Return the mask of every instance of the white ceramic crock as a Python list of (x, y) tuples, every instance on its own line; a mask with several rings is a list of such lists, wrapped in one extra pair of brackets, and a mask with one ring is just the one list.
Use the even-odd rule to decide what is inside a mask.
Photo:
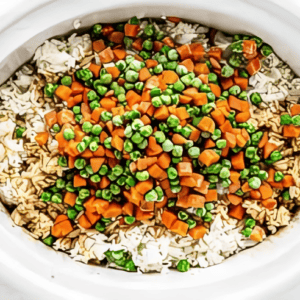
[[(267, 239), (264, 243), (228, 259), (222, 264), (202, 270), (199, 275), (183, 274), (174, 271), (167, 275), (152, 274), (148, 275), (133, 274), (76, 263), (64, 254), (53, 251), (24, 233), (22, 229), (14, 226), (8, 216), (0, 211), (0, 285), (5, 284), (20, 292), (26, 300), (72, 300), (121, 299), (125, 300), (170, 299), (174, 300), (195, 298), (231, 300), (264, 299), (286, 299), (285, 294), (300, 282), (300, 222), (297, 218), (288, 228), (284, 229), (278, 234)], [(0, 22), (0, 84), (9, 77), (16, 69), (33, 55), (34, 51), (45, 39), (74, 30), (72, 26), (75, 19), (80, 19), (84, 28), (98, 22), (113, 22), (125, 20), (135, 15), (139, 17), (159, 17), (163, 15), (174, 15), (233, 33), (251, 33), (259, 36), (272, 45), (276, 52), (300, 75), (300, 8), (295, 1), (287, 0), (283, 3), (278, 1), (214, 0), (207, 1), (185, 0), (118, 1), (86, 0), (76, 0), (40, 1), (33, 0), (24, 2), (11, 16), (4, 16), (4, 22)], [(20, 56), (14, 51), (21, 47), (23, 51)]]

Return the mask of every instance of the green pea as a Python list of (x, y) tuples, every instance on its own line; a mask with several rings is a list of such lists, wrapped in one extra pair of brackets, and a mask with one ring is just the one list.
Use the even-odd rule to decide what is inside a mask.
[(158, 143), (162, 143), (166, 140), (166, 136), (165, 136), (164, 132), (160, 131), (156, 131), (154, 134), (154, 136), (156, 140)]
[(145, 194), (145, 200), (148, 202), (152, 202), (157, 200), (158, 198), (157, 192), (154, 189), (150, 191)]
[(43, 239), (43, 243), (51, 247), (53, 245), (54, 241), (54, 237), (52, 236), (48, 236), (47, 238)]
[(149, 175), (148, 171), (138, 171), (137, 173), (136, 171), (136, 176), (137, 180), (141, 181), (145, 181), (149, 179)]
[(41, 195), (41, 200), (44, 202), (49, 202), (51, 200), (52, 194), (53, 193), (47, 192), (43, 192)]
[(289, 201), (291, 198), (289, 192), (290, 191), (284, 191), (282, 194), (283, 200), (285, 201)]
[(226, 140), (222, 139), (220, 139), (216, 141), (216, 144), (217, 148), (221, 149), (225, 148), (227, 144)]
[(271, 46), (267, 44), (264, 44), (261, 48), (261, 53), (266, 57), (273, 53), (273, 50)]
[(260, 94), (256, 92), (254, 94), (253, 92), (250, 96), (250, 99), (253, 104), (257, 106), (262, 102), (262, 99)]
[(179, 219), (185, 221), (183, 220), (187, 220), (189, 216), (188, 215), (187, 213), (183, 211), (179, 211), (178, 213), (178, 217)]
[(58, 165), (62, 167), (67, 167), (68, 165), (67, 158), (64, 156), (60, 156), (58, 159)]
[(123, 174), (124, 170), (124, 169), (121, 165), (117, 165), (113, 167), (112, 169), (113, 175), (114, 173), (117, 177)]
[(144, 123), (139, 119), (135, 119), (132, 123), (132, 124), (131, 126), (133, 130), (140, 130), (144, 125)]
[(101, 33), (102, 29), (102, 25), (98, 24), (95, 24), (93, 27), (93, 32), (97, 35), (99, 35)]
[(166, 139), (162, 144), (163, 151), (166, 152), (171, 152), (173, 150), (174, 146), (172, 142), (168, 139)]
[(100, 232), (104, 232), (106, 227), (105, 226), (105, 225), (99, 222), (97, 222), (95, 226), (95, 229)]
[(58, 193), (54, 193), (51, 198), (51, 202), (58, 204), (62, 203), (62, 195)]
[(121, 193), (121, 190), (119, 186), (115, 184), (111, 184), (110, 187), (110, 191), (111, 191), (113, 195), (117, 195)]
[(75, 160), (74, 164), (75, 168), (79, 169), (77, 170), (81, 170), (86, 166), (86, 162), (85, 159), (79, 158)]
[(125, 223), (129, 225), (133, 224), (135, 221), (135, 217), (131, 216), (125, 216), (124, 219)]
[(293, 123), (292, 118), (290, 115), (286, 114), (282, 115), (280, 117), (280, 124), (283, 125), (289, 125)]
[(234, 69), (228, 65), (224, 65), (226, 66), (223, 66), (221, 70), (221, 74), (222, 76), (227, 78), (231, 77), (234, 73)]
[(16, 130), (16, 138), (22, 138), (23, 137), (23, 133), (26, 131), (26, 127), (18, 127)]
[(185, 258), (184, 260), (180, 260), (177, 265), (177, 270), (181, 272), (187, 272), (190, 268), (190, 264)]
[(209, 212), (207, 212), (203, 218), (204, 221), (207, 222), (211, 222), (212, 220), (212, 214)]
[(45, 87), (44, 88), (44, 93), (47, 97), (52, 98), (54, 95), (55, 90), (59, 87), (58, 86), (57, 84), (47, 83)]
[(246, 237), (250, 237), (251, 233), (252, 233), (252, 229), (250, 228), (246, 228), (240, 232)]
[(275, 182), (279, 182), (283, 180), (284, 178), (284, 174), (282, 172), (278, 171), (276, 173), (275, 171), (274, 178)]
[(103, 176), (107, 174), (109, 169), (108, 170), (108, 166), (106, 165), (102, 165), (99, 170), (99, 172), (98, 170), (99, 175)]
[(261, 185), (261, 181), (259, 177), (250, 177), (252, 178), (248, 179), (248, 183), (250, 187), (254, 189), (258, 189)]

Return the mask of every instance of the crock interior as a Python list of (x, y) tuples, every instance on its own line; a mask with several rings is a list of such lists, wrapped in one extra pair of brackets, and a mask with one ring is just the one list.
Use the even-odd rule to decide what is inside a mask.
[[(264, 243), (228, 259), (220, 265), (201, 270), (198, 275), (184, 274), (173, 272), (167, 275), (154, 274), (144, 275), (128, 273), (76, 263), (64, 254), (53, 251), (24, 233), (20, 227), (12, 227), (12, 223), (6, 214), (0, 212), (0, 232), (1, 236), (0, 261), (2, 265), (0, 269), (0, 276), (11, 285), (13, 281), (15, 286), (26, 294), (41, 297), (36, 299), (73, 299), (116, 299), (120, 297), (124, 299), (144, 299), (170, 297), (174, 299), (181, 299), (187, 296), (201, 296), (217, 299), (249, 299), (255, 296), (257, 300), (273, 296), (288, 289), (293, 283), (290, 276), (299, 276), (300, 270), (296, 259), (300, 248), (300, 243), (297, 239), (300, 233), (300, 224), (298, 219), (294, 220), (292, 225), (278, 234), (267, 239)], [(183, 1), (145, 1), (143, 5), (137, 1), (115, 1), (111, 4), (100, 1), (86, 1), (76, 0), (71, 3), (67, 1), (54, 1), (36, 10), (16, 22), (0, 34), (1, 43), (8, 46), (0, 48), (0, 83), (4, 82), (18, 67), (31, 58), (35, 50), (45, 39), (72, 31), (73, 21), (78, 18), (82, 21), (82, 28), (87, 27), (97, 22), (115, 22), (127, 19), (135, 15), (139, 17), (159, 17), (163, 15), (174, 15), (233, 33), (251, 33), (259, 36), (272, 45), (279, 56), (283, 58), (300, 75), (300, 63), (299, 59), (300, 45), (297, 41), (300, 35), (300, 24), (298, 18), (280, 7), (267, 1), (253, 4), (240, 0), (219, 0), (193, 2), (189, 0)], [(17, 51), (21, 46), (22, 52)]]

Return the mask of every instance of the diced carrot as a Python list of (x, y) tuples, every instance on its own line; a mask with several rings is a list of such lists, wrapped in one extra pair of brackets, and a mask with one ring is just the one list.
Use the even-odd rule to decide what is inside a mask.
[(245, 168), (244, 151), (243, 153), (242, 151), (232, 156), (231, 159), (232, 167), (236, 170), (243, 170)]
[(188, 207), (201, 208), (203, 208), (206, 200), (204, 196), (199, 195), (195, 194), (190, 194), (189, 196), (188, 194), (188, 199), (187, 204), (188, 202)]
[(222, 49), (218, 47), (211, 47), (208, 52), (209, 57), (212, 57), (219, 61), (220, 59), (221, 61), (222, 53)]
[(99, 158), (91, 158), (90, 160), (90, 164), (94, 173), (98, 172), (100, 168), (104, 162), (105, 160), (105, 158), (101, 158), (101, 157)]
[(153, 212), (144, 212), (138, 207), (136, 208), (135, 217), (137, 221), (142, 221), (150, 219), (153, 217)]
[(237, 114), (235, 117), (236, 122), (241, 123), (248, 121), (250, 118), (251, 117), (250, 112), (246, 111), (247, 112), (242, 112)]
[(247, 64), (246, 69), (251, 76), (257, 73), (261, 68), (261, 63), (259, 59), (260, 58), (255, 58), (253, 59)]
[(52, 126), (58, 122), (57, 117), (57, 113), (54, 111), (52, 111), (44, 115), (44, 118), (47, 125), (51, 128), (54, 127)]
[(243, 90), (247, 90), (248, 84), (248, 78), (238, 77), (234, 77), (234, 81), (236, 85), (237, 85)]
[(222, 132), (223, 133), (230, 132), (228, 133), (232, 132), (232, 126), (229, 120), (226, 120), (224, 124), (220, 125), (219, 128)]
[(143, 41), (145, 41), (141, 38), (137, 38), (132, 44), (132, 48), (138, 51), (141, 51), (143, 48)]
[(153, 46), (154, 53), (155, 52), (159, 52), (162, 48), (164, 45), (162, 42), (158, 41), (154, 41)]
[(84, 86), (80, 83), (76, 81), (73, 81), (71, 87), (72, 92), (72, 96), (76, 95), (81, 94), (84, 92)]
[(235, 183), (231, 183), (229, 186), (229, 193), (233, 194), (234, 193), (238, 191), (240, 189), (241, 185), (240, 181), (239, 181)]
[(198, 225), (188, 231), (188, 234), (194, 239), (199, 239), (203, 238), (207, 231), (206, 227), (205, 227), (202, 225)]
[(134, 211), (134, 207), (132, 203), (130, 202), (128, 202), (124, 204), (122, 208), (123, 214), (126, 215), (133, 216)]
[(277, 201), (275, 199), (269, 198), (271, 199), (266, 199), (261, 201), (261, 204), (266, 208), (269, 210), (273, 210), (277, 205)]
[(263, 237), (265, 234), (264, 230), (260, 227), (259, 226), (255, 226), (252, 231), (250, 237), (250, 239), (256, 242), (260, 242), (263, 241)]
[(60, 85), (55, 91), (55, 95), (64, 101), (67, 101), (71, 95), (72, 93), (71, 87), (70, 89), (69, 87), (62, 85)]
[(104, 40), (100, 39), (102, 40), (97, 40), (93, 42), (93, 50), (97, 52), (101, 52), (102, 51), (106, 48)]
[(230, 172), (230, 180), (234, 183), (240, 182), (239, 181), (240, 175), (241, 174), (236, 171), (232, 170)]
[(162, 216), (162, 222), (169, 230), (176, 221), (177, 219), (177, 216), (171, 212), (170, 212), (166, 210), (165, 210), (162, 215), (161, 218)]
[(219, 161), (220, 157), (215, 151), (210, 149), (207, 149), (203, 151), (202, 152), (199, 156), (199, 161), (207, 166), (209, 166)]
[(261, 193), (257, 190), (251, 190), (250, 193), (250, 198), (253, 199), (257, 200), (261, 199)]
[(258, 145), (259, 148), (263, 148), (268, 141), (268, 132), (264, 132), (264, 133), (261, 140), (260, 141)]
[(119, 77), (120, 73), (120, 71), (117, 67), (113, 66), (114, 67), (107, 67), (106, 70), (109, 74), (111, 74), (113, 79), (115, 79)]
[(294, 116), (300, 114), (300, 104), (294, 104), (291, 108), (290, 112), (291, 110), (291, 116)]
[(211, 202), (216, 201), (218, 200), (218, 196), (217, 191), (216, 189), (209, 189), (205, 195), (205, 202)]
[(175, 45), (173, 39), (170, 37), (169, 36), (165, 37), (162, 41), (163, 43), (171, 48), (174, 48)]
[(124, 34), (123, 32), (113, 31), (115, 32), (113, 32), (108, 36), (108, 40), (114, 43), (119, 44), (123, 42)]
[(238, 99), (238, 98), (232, 95), (230, 95), (228, 101), (229, 106), (233, 109), (243, 112), (248, 111), (249, 109), (249, 103), (247, 101)]
[(164, 105), (163, 105), (158, 108), (156, 108), (154, 114), (154, 118), (158, 120), (165, 120), (169, 117), (169, 113), (168, 108)]
[(181, 177), (180, 180), (180, 184), (181, 186), (194, 187), (196, 186), (196, 180), (189, 176), (183, 176), (185, 177)]
[(124, 143), (123, 139), (118, 136), (119, 135), (114, 135), (111, 141), (111, 146), (118, 150), (119, 151), (123, 151)]
[(65, 196), (64, 197), (64, 203), (69, 204), (67, 205), (74, 206), (75, 204), (75, 200), (76, 202), (77, 195), (76, 193), (66, 192)]
[(211, 91), (216, 97), (220, 97), (221, 95), (221, 89), (219, 85), (215, 84), (211, 84), (213, 83), (209, 84), (209, 86), (211, 90)]
[(40, 145), (38, 146), (42, 146), (46, 144), (48, 140), (49, 136), (49, 133), (47, 132), (42, 132), (38, 133), (35, 137), (36, 142)]
[(139, 95), (135, 92), (133, 90), (129, 90), (126, 94), (126, 100), (130, 108), (135, 104), (140, 103), (141, 103), (141, 99), (142, 100), (140, 95)]
[(221, 85), (224, 90), (227, 90), (234, 85), (234, 83), (232, 79), (233, 78), (222, 78), (221, 81)]
[(156, 164), (154, 164), (148, 168), (148, 171), (151, 177), (152, 177), (159, 180), (163, 180), (167, 178), (167, 173)]
[(109, 206), (106, 211), (104, 211), (102, 215), (103, 215), (104, 218), (115, 218), (120, 215), (122, 214), (122, 207), (119, 203), (113, 202), (109, 204)]
[(196, 42), (198, 43), (193, 43), (189, 45), (190, 49), (192, 53), (192, 58), (195, 62), (199, 61), (203, 58), (206, 53), (202, 45), (203, 44)]
[(146, 67), (145, 67), (141, 69), (139, 73), (139, 81), (142, 81), (143, 82), (147, 80), (151, 77), (151, 75), (149, 71)]
[(214, 121), (210, 118), (206, 116), (204, 116), (201, 120), (197, 126), (200, 130), (207, 132), (213, 133), (215, 129), (215, 125)]
[(192, 60), (190, 59), (187, 59), (183, 60), (183, 61), (179, 63), (179, 65), (183, 65), (187, 68), (188, 72), (193, 72), (194, 70), (194, 64)]
[(175, 133), (172, 137), (172, 142), (176, 145), (184, 145), (187, 141), (182, 135)]
[(241, 134), (237, 134), (236, 138), (237, 146), (240, 147), (244, 147), (246, 145), (247, 141)]
[(243, 199), (241, 199), (243, 198), (234, 194), (228, 194), (227, 197), (230, 202), (234, 205), (237, 205), (241, 203)]
[(101, 61), (101, 63), (108, 63), (112, 61), (113, 61), (114, 57), (114, 54), (110, 47), (107, 48), (103, 50), (99, 53), (99, 57)]
[(210, 73), (210, 69), (208, 67), (206, 63), (196, 63), (194, 69), (194, 74), (195, 72), (196, 76), (199, 76), (201, 74), (208, 74)]
[(179, 78), (177, 74), (173, 71), (169, 70), (166, 70), (162, 72), (162, 79), (165, 84), (173, 84), (179, 80)]
[(101, 189), (105, 189), (110, 183), (110, 180), (105, 176), (104, 175), (101, 179), (99, 186)]
[(166, 197), (164, 197), (163, 201), (157, 202), (155, 202), (155, 208), (160, 209), (160, 208), (164, 208), (167, 204), (168, 202), (168, 198)]
[(237, 143), (237, 139), (235, 135), (229, 132), (225, 132), (224, 136), (227, 142), (227, 144), (229, 148), (235, 148)]
[(149, 70), (149, 68), (153, 68), (157, 66), (158, 64), (159, 63), (155, 60), (151, 59), (147, 59), (145, 63), (146, 63), (146, 66)]
[(135, 185), (135, 189), (142, 195), (144, 195), (153, 188), (153, 181), (151, 179), (147, 179), (149, 180), (139, 182)]
[(186, 236), (188, 229), (188, 224), (182, 221), (178, 220), (176, 220), (173, 225), (169, 228), (172, 232), (176, 233), (182, 236)]
[(190, 118), (190, 116), (187, 111), (186, 108), (187, 107), (178, 107), (180, 108), (176, 108), (176, 116), (181, 120), (179, 121), (185, 120), (189, 118)]
[(285, 175), (283, 180), (282, 181), (283, 187), (286, 188), (290, 187), (295, 185), (295, 181), (292, 175)]
[(179, 162), (176, 166), (177, 171), (179, 176), (187, 176), (191, 175), (193, 170), (192, 165), (190, 162)]
[(72, 123), (72, 125), (75, 121), (75, 118), (74, 113), (70, 110), (62, 109), (57, 115), (57, 120), (59, 124), (61, 126), (67, 123)]
[(100, 101), (100, 103), (101, 107), (107, 110), (108, 111), (112, 111), (110, 110), (114, 107), (116, 107), (116, 102), (115, 102), (109, 98), (102, 98)]
[(186, 44), (181, 46), (176, 49), (180, 56), (181, 60), (182, 61), (186, 59), (192, 58), (193, 55), (191, 49), (190, 50), (190, 45), (189, 45)]
[(216, 144), (215, 143), (212, 139), (206, 139), (204, 143), (204, 147), (205, 149), (214, 148)]
[(73, 183), (74, 187), (79, 187), (86, 186), (87, 182), (85, 178), (83, 178), (78, 174), (77, 173), (74, 177), (74, 181)]
[(171, 158), (169, 154), (165, 152), (163, 152), (158, 158), (157, 162), (158, 166), (162, 168), (162, 169), (166, 169), (170, 166), (171, 160)]
[(295, 126), (291, 124), (292, 125), (284, 125), (283, 128), (283, 135), (284, 137), (293, 138), (298, 138), (300, 135), (300, 127), (296, 126)]
[(259, 192), (261, 193), (261, 197), (263, 200), (266, 199), (271, 198), (273, 194), (273, 191), (271, 187), (267, 182), (263, 182), (261, 186), (259, 188)]
[(167, 17), (167, 20), (176, 24), (181, 22), (182, 20), (183, 19), (174, 16), (171, 16)]
[(267, 159), (271, 153), (277, 149), (278, 147), (277, 145), (273, 143), (267, 142), (264, 146), (264, 159)]
[(131, 24), (125, 24), (124, 28), (125, 36), (134, 37), (136, 37), (140, 29), (140, 26), (139, 25)]
[(228, 215), (231, 217), (238, 219), (238, 220), (242, 220), (245, 214), (246, 210), (247, 209), (243, 208), (241, 204), (237, 204), (239, 205), (234, 206), (229, 210)]
[(64, 220), (64, 221), (57, 223), (55, 223), (51, 229), (51, 233), (54, 237), (59, 238), (60, 238), (64, 237), (70, 233), (73, 229), (71, 222), (68, 220)]
[(114, 57), (116, 61), (124, 59), (126, 56), (126, 51), (123, 49), (114, 49), (113, 51)]

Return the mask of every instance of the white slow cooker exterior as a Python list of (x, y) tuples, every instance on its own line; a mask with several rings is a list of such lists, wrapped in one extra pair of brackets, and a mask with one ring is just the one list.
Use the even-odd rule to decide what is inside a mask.
[[(193, 297), (217, 300), (278, 299), (282, 300), (287, 299), (288, 292), (300, 283), (300, 221), (297, 217), (291, 225), (268, 239), (264, 243), (228, 259), (220, 265), (204, 269), (197, 275), (185, 274), (173, 272), (167, 275), (154, 274), (144, 275), (123, 272), (80, 264), (73, 261), (66, 255), (53, 251), (23, 232), (22, 228), (14, 226), (8, 215), (0, 211), (0, 299), (9, 299), (10, 295), (2, 294), (10, 287), (18, 292), (24, 300), (73, 300), (120, 299), (126, 300), (169, 299), (176, 300)], [(18, 0), (22, 5), (14, 9), (11, 17), (5, 16), (0, 23), (0, 83), (7, 79), (16, 69), (33, 55), (35, 49), (46, 39), (73, 29), (72, 25), (75, 19), (80, 19), (83, 27), (99, 22), (114, 22), (127, 19), (134, 15), (141, 17), (158, 17), (162, 15), (174, 15), (231, 32), (242, 32), (256, 34), (272, 45), (277, 53), (300, 75), (300, 8), (295, 1), (287, 0), (283, 3), (279, 1), (215, 0), (181, 0), (122, 1), (82, 0), (37, 1), (31, 0), (26, 2)], [(24, 50), (21, 56), (14, 51), (20, 47)]]

